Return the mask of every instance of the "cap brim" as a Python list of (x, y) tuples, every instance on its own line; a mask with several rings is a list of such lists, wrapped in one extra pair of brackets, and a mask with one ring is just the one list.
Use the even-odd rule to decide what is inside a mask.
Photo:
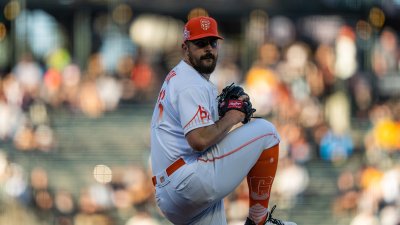
[(203, 34), (195, 36), (194, 36), (188, 39), (186, 39), (190, 41), (199, 39), (209, 37), (214, 37), (220, 39), (222, 39), (223, 41), (224, 38), (220, 36), (212, 34)]

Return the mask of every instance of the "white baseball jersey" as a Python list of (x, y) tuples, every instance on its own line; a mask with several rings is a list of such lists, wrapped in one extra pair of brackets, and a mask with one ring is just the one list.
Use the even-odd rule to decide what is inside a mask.
[[(162, 86), (155, 106), (151, 124), (151, 153), (152, 171), (157, 182), (155, 197), (158, 205), (165, 216), (175, 225), (226, 225), (226, 219), (223, 198), (233, 191), (243, 180), (256, 162), (263, 151), (279, 143), (279, 136), (271, 123), (263, 119), (254, 119), (248, 123), (230, 132), (219, 142), (202, 152), (198, 152), (192, 149), (184, 136), (192, 130), (197, 128), (211, 125), (218, 120), (217, 98), (218, 92), (216, 87), (202, 76), (193, 68), (182, 60), (167, 76)], [(267, 177), (256, 178), (263, 182), (259, 189), (251, 191), (257, 196), (261, 196), (270, 190), (273, 181)], [(180, 157), (187, 163), (168, 176), (165, 169)], [(270, 158), (271, 162), (278, 159)]]
[(193, 160), (198, 157), (199, 153), (194, 151), (189, 145), (185, 137), (186, 134), (193, 129), (213, 124), (218, 118), (217, 98), (218, 92), (217, 88), (209, 81), (204, 78), (192, 67), (182, 60), (167, 76), (163, 84), (157, 100), (152, 119), (151, 126), (152, 133), (151, 138), (152, 169), (154, 174), (156, 174), (163, 170), (181, 156), (187, 161)]

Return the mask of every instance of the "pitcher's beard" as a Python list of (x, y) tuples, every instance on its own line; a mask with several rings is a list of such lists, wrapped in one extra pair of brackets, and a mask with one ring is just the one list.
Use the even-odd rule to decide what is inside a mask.
[(196, 60), (192, 57), (189, 57), (189, 60), (193, 67), (201, 74), (210, 74), (215, 70), (217, 59), (218, 58), (214, 57), (211, 59), (213, 60), (211, 64), (207, 64), (203, 61), (206, 60), (208, 60), (201, 57), (200, 59)]

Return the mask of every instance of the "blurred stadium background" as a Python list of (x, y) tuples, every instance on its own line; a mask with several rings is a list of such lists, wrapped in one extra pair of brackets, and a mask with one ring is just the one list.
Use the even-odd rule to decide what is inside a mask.
[[(185, 1), (177, 0), (0, 0), (0, 225), (157, 225), (168, 224), (155, 206), (149, 168), (149, 121), (157, 91), (167, 72), (180, 58), (181, 29), (187, 18), (198, 15), (211, 15), (219, 21), (219, 28), (225, 39), (221, 46), (220, 62), (212, 78), (219, 89), (233, 82), (244, 85), (252, 98), (258, 114), (275, 123), (282, 137), (279, 169), (272, 191), (271, 204), (278, 204), (277, 216), (295, 221), (300, 225), (400, 225), (400, 48), (399, 43), (400, 19), (400, 0), (394, 0), (202, 0)], [(225, 199), (229, 225), (242, 224), (247, 214), (247, 188), (245, 183)]]

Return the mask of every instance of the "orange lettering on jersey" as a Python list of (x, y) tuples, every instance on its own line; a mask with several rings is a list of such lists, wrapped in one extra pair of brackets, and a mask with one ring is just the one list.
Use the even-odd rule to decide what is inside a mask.
[(166, 90), (162, 89), (159, 94), (157, 102), (158, 101), (163, 100), (165, 96), (165, 91)]
[(158, 120), (160, 121), (163, 115), (163, 109), (164, 111), (163, 106), (160, 102), (158, 106), (159, 111), (159, 115)]
[(170, 80), (170, 79), (176, 75), (176, 72), (173, 70), (170, 72), (169, 73), (166, 77), (166, 79), (165, 79), (168, 84)]
[(162, 89), (159, 94), (157, 102), (159, 103), (158, 105), (159, 113), (158, 120), (160, 121), (163, 115), (163, 106), (161, 102), (165, 97), (165, 89)]

